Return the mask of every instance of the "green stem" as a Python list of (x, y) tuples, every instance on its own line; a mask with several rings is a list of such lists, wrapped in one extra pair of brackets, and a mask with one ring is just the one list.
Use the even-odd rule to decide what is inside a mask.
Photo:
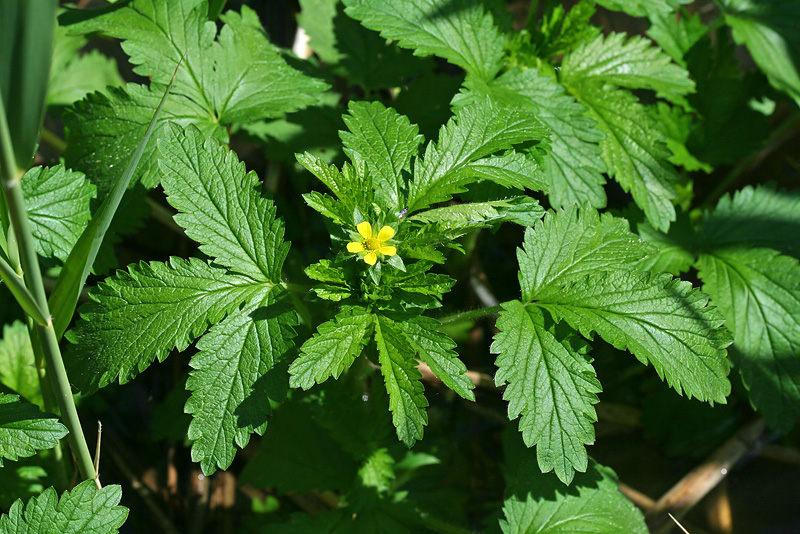
[(48, 323), (48, 319), (36, 301), (34, 297), (25, 286), (21, 277), (17, 272), (8, 262), (4, 253), (0, 252), (0, 277), (6, 284), (12, 294), (25, 312), (35, 320), (38, 324), (43, 325)]
[(420, 518), (427, 528), (436, 532), (443, 534), (475, 534), (475, 531), (463, 528), (434, 517), (428, 513), (420, 510), (418, 510)]
[[(17, 168), (10, 135), (8, 128), (4, 106), (0, 105), (0, 180), (3, 184), (11, 225), (17, 238), (20, 252), (20, 262), (25, 278), (26, 286), (36, 301), (44, 317), (50, 318), (50, 313), (34, 243), (27, 215), (21, 182), (24, 171)], [(92, 459), (83, 434), (52, 321), (48, 319), (45, 325), (37, 325), (36, 329), (44, 354), (48, 376), (50, 378), (62, 418), (69, 431), (67, 438), (75, 456), (82, 476), (87, 479), (95, 479), (95, 474)]]
[(43, 128), (41, 134), (41, 141), (53, 150), (58, 153), (59, 156), (65, 152), (67, 145), (66, 141), (58, 136), (47, 128)]
[(498, 314), (502, 309), (501, 304), (496, 306), (493, 306), (456, 314), (441, 318), (438, 319), (442, 325), (455, 324), (453, 323), (463, 322), (484, 317), (490, 315)]

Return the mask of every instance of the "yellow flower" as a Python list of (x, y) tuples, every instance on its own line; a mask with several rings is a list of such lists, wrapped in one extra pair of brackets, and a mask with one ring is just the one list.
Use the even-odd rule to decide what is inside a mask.
[(358, 234), (363, 238), (359, 241), (355, 241), (348, 243), (347, 248), (348, 252), (361, 254), (365, 263), (371, 265), (375, 265), (378, 259), (379, 255), (386, 256), (392, 256), (396, 254), (396, 247), (384, 245), (384, 243), (392, 239), (396, 231), (389, 226), (383, 226), (377, 234), (374, 234), (370, 222), (362, 222), (357, 225)]

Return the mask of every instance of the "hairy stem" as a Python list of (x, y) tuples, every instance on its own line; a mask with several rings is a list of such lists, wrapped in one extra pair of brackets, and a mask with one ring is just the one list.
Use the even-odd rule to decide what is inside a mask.
[(495, 306), (487, 307), (465, 312), (459, 313), (441, 318), (438, 319), (441, 324), (444, 325), (452, 324), (471, 320), (481, 318), (486, 316), (498, 314), (503, 308), (499, 305)]

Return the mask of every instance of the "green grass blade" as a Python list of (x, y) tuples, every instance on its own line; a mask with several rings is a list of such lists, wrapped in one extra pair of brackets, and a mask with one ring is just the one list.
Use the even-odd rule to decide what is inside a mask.
[[(156, 110), (145, 134), (121, 176), (117, 180), (81, 236), (65, 262), (49, 300), (49, 304), (53, 319), (56, 335), (61, 338), (69, 323), (76, 307), (78, 298), (88, 276), (101, 244), (143, 154), (146, 146), (155, 128), (159, 116), (175, 79), (174, 74)], [(175, 73), (180, 66), (180, 61)]]

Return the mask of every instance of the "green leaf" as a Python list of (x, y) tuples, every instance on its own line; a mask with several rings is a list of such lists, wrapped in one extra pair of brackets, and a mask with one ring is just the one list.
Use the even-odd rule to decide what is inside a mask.
[(609, 174), (617, 180), (624, 190), (631, 193), (635, 202), (645, 213), (650, 223), (659, 230), (666, 231), (676, 216), (672, 200), (677, 197), (674, 184), (677, 180), (677, 173), (668, 160), (671, 154), (666, 146), (667, 138), (661, 127), (633, 94), (622, 90), (607, 88), (598, 83), (588, 82), (573, 86), (565, 68), (564, 80), (576, 94), (579, 101), (590, 109), (591, 115), (597, 122), (598, 126), (606, 135), (600, 144)]
[(720, 4), (726, 22), (733, 31), (733, 36), (737, 43), (746, 45), (755, 62), (767, 75), (772, 85), (778, 89), (785, 92), (800, 105), (800, 4), (793, 0), (754, 1), (750, 0), (723, 0)]
[[(606, 197), (603, 187), (605, 179), (602, 174), (606, 169), (599, 143), (605, 136), (597, 127), (596, 121), (586, 115), (588, 109), (566, 93), (564, 87), (532, 68), (524, 70), (510, 70), (488, 84), (477, 83), (474, 79), (467, 79), (465, 84), (474, 94), (487, 93), (500, 102), (529, 108), (540, 122), (551, 130), (548, 142), (549, 146), (542, 158), (542, 169), (549, 184), (547, 189), (550, 202), (556, 207), (577, 203), (589, 203), (595, 208), (605, 207)], [(459, 96), (466, 99), (473, 99), (468, 92)]]
[[(137, 0), (124, 4), (119, 4), (99, 14), (82, 11), (69, 11), (60, 18), (73, 33), (101, 32), (106, 35), (123, 39), (122, 47), (128, 53), (137, 73), (149, 78), (155, 87), (169, 82), (178, 63), (185, 54), (185, 61), (177, 72), (172, 97), (165, 111), (165, 119), (174, 118), (182, 124), (196, 124), (201, 130), (227, 142), (225, 125), (274, 117), (305, 107), (315, 102), (326, 85), (289, 67), (266, 37), (255, 13), (245, 5), (241, 14), (229, 11), (220, 18), (225, 23), (215, 42), (216, 24), (206, 19), (208, 4), (202, 0), (185, 0), (165, 1)], [(91, 117), (100, 112), (105, 118), (101, 131), (129, 132), (147, 123), (149, 116), (136, 111), (146, 89), (139, 88), (131, 103), (118, 95), (108, 105), (109, 111), (92, 112), (84, 107), (82, 114)], [(107, 180), (108, 168), (95, 164), (94, 172), (70, 162), (86, 159), (93, 161), (106, 160), (106, 166), (118, 157), (115, 146), (123, 140), (102, 143), (82, 142), (82, 135), (75, 133), (67, 138), (79, 141), (80, 149), (69, 146), (65, 156), (69, 167), (85, 172), (94, 179)], [(91, 135), (95, 125), (81, 125), (79, 120), (73, 120), (74, 127)], [(157, 182), (145, 180), (146, 185), (153, 188)], [(155, 161), (147, 156), (148, 165), (155, 166)]]
[(96, 194), (96, 188), (80, 173), (67, 170), (62, 164), (52, 167), (34, 167), (25, 174), (22, 181), (22, 189), (25, 196), (27, 209), (33, 235), (36, 239), (37, 253), (45, 257), (55, 257), (65, 260), (91, 218), (90, 201)]
[(524, 245), (517, 253), (520, 266), (520, 283), (523, 301), (530, 301), (538, 298), (539, 293), (549, 287), (557, 287), (566, 279), (588, 273), (600, 271), (609, 271), (629, 268), (655, 249), (645, 243), (629, 230), (627, 221), (605, 213), (601, 215), (589, 208), (580, 210), (572, 206), (557, 212), (549, 212), (535, 228), (526, 230)]
[(409, 79), (431, 69), (433, 65), (432, 60), (415, 57), (410, 50), (404, 50), (344, 14), (344, 7), (339, 0), (300, 0), (302, 12), (297, 15), (298, 24), (305, 30), (310, 39), (310, 47), (324, 64), (324, 68), (333, 73), (344, 77), (368, 90), (398, 87), (405, 85)]
[[(522, 188), (526, 187), (537, 190), (547, 188), (546, 184), (535, 172), (535, 164), (531, 161), (519, 159), (519, 155), (508, 153), (496, 158), (486, 158), (492, 154), (507, 149), (516, 144), (544, 137), (548, 131), (528, 112), (516, 107), (510, 107), (494, 104), (488, 99), (480, 99), (475, 104), (463, 107), (456, 114), (440, 131), (438, 143), (428, 143), (423, 160), (417, 159), (414, 166), (414, 178), (411, 182), (407, 206), (410, 213), (438, 202), (449, 200), (454, 193), (462, 192), (464, 185), (478, 179), (489, 179), (507, 187)], [(505, 172), (502, 168), (511, 166)]]
[(559, 286), (551, 286), (537, 295), (537, 304), (551, 313), (556, 320), (564, 320), (591, 340), (595, 331), (605, 340), (621, 350), (627, 349), (643, 363), (651, 362), (658, 375), (679, 393), (705, 401), (725, 403), (725, 398), (730, 392), (730, 383), (727, 378), (729, 367), (725, 349), (731, 342), (728, 332), (722, 328), (724, 317), (717, 309), (708, 306), (708, 297), (685, 282), (673, 278), (667, 274), (643, 273), (628, 271), (618, 271), (606, 273), (593, 273)]
[(525, 444), (529, 447), (536, 445), (538, 463), (542, 472), (554, 471), (560, 480), (568, 484), (573, 478), (575, 471), (586, 471), (588, 458), (584, 445), (594, 443), (593, 424), (597, 419), (593, 404), (599, 402), (596, 394), (602, 390), (589, 361), (582, 355), (586, 350), (586, 344), (565, 329), (546, 318), (538, 308), (532, 305), (525, 306), (517, 300), (504, 303), (497, 324), (498, 331), (490, 350), (498, 356), (496, 362), (498, 369), (495, 379), (497, 386), (507, 385), (502, 397), (509, 402), (508, 413), (510, 421), (522, 415), (519, 425)]
[(18, 393), (27, 401), (39, 406), (43, 406), (42, 392), (28, 329), (22, 321), (14, 321), (13, 323), (4, 325), (2, 339), (0, 339), (0, 381), (5, 386)]
[(637, 263), (638, 268), (643, 271), (664, 272), (677, 276), (681, 273), (689, 271), (696, 259), (696, 252), (695, 254), (697, 235), (687, 214), (679, 212), (676, 222), (670, 226), (669, 232), (665, 234), (654, 229), (647, 223), (641, 223), (637, 225), (637, 232), (644, 241), (655, 246), (657, 250), (645, 257)]
[(601, 534), (615, 534), (623, 532), (630, 534), (648, 534), (642, 513), (618, 490), (618, 479), (612, 470), (590, 459), (586, 473), (578, 473), (570, 486), (566, 486), (553, 475), (539, 472), (532, 452), (506, 433), (503, 445), (507, 463), (504, 469), (508, 482), (503, 509), (505, 517), (499, 521), (503, 532), (507, 534), (571, 534), (581, 532)]
[(685, 102), (684, 95), (693, 91), (694, 85), (685, 69), (673, 63), (670, 57), (646, 39), (636, 36), (632, 37), (626, 41), (626, 34), (612, 33), (607, 36), (598, 36), (595, 40), (580, 47), (565, 58), (562, 67), (566, 84), (571, 85), (570, 81), (578, 80), (582, 83), (607, 83), (632, 89), (646, 89), (655, 91), (658, 96), (677, 103)]
[(685, 67), (686, 63), (684, 57), (695, 44), (709, 32), (707, 28), (703, 23), (698, 13), (690, 14), (684, 10), (680, 10), (680, 17), (670, 14), (647, 13), (651, 24), (647, 34), (677, 63)]
[(171, 124), (165, 138), (159, 142), (160, 162), (163, 186), (169, 203), (181, 212), (175, 216), (175, 221), (186, 229), (186, 235), (200, 243), (200, 251), (215, 258), (215, 262), (257, 279), (278, 283), (289, 245), (283, 241), (284, 230), (281, 222), (276, 220), (274, 203), (261, 196), (261, 183), (254, 171), (246, 174), (244, 163), (240, 162), (234, 152), (228, 151), (213, 139), (205, 138), (199, 130), (190, 126), (185, 132)]
[(34, 455), (37, 450), (49, 449), (55, 447), (60, 439), (67, 435), (68, 431), (66, 427), (60, 423), (55, 416), (40, 411), (36, 405), (21, 401), (17, 395), (8, 395), (0, 393), (0, 467), (3, 467), (3, 459), (16, 460), (21, 457), (28, 457)]
[(356, 167), (348, 163), (344, 164), (341, 171), (334, 165), (330, 165), (320, 158), (308, 153), (296, 154), (297, 161), (327, 186), (334, 194), (340, 202), (335, 202), (330, 196), (314, 192), (303, 196), (307, 203), (325, 215), (342, 224), (355, 226), (359, 221), (354, 221), (353, 214), (356, 209), (363, 213), (373, 213), (372, 203), (374, 196), (371, 176), (366, 173), (364, 167), (364, 161), (360, 158), (354, 161)]
[(416, 55), (436, 55), (449, 61), (484, 80), (491, 80), (503, 66), (503, 38), (493, 22), (492, 16), (484, 11), (483, 3), (472, 0), (457, 0), (443, 4), (434, 0), (344, 0), (347, 15), (361, 21), (366, 27), (380, 32), (384, 38), (397, 40), (400, 46), (413, 49)]
[[(393, 416), (392, 418), (400, 440), (410, 447), (423, 436), (423, 427), (428, 421), (425, 408), (428, 404), (421, 381), (422, 377), (416, 366), (415, 349), (409, 342), (409, 337), (400, 325), (385, 315), (376, 315), (375, 320), (375, 336), (381, 368), (389, 398), (389, 406)], [(437, 356), (444, 364), (447, 357), (438, 354), (429, 356), (433, 361)]]
[(289, 367), (290, 387), (308, 389), (316, 383), (322, 383), (330, 377), (338, 378), (342, 372), (352, 364), (356, 357), (360, 355), (372, 332), (374, 321), (373, 316), (365, 308), (349, 307), (344, 309), (333, 319), (319, 326), (316, 333), (302, 345), (300, 355)]
[(773, 248), (785, 254), (800, 258), (800, 193), (787, 191), (768, 184), (755, 187), (748, 186), (736, 192), (732, 197), (727, 194), (721, 198), (714, 210), (705, 214), (700, 238), (701, 247), (707, 251), (740, 245)]
[(529, 197), (522, 197), (518, 196), (500, 200), (459, 204), (432, 209), (420, 212), (408, 218), (409, 221), (418, 221), (424, 223), (438, 223), (449, 229), (456, 227), (463, 227), (465, 232), (477, 228), (481, 225), (507, 220), (528, 226), (532, 225), (544, 216), (544, 210), (537, 201)]
[(597, 0), (597, 3), (610, 10), (617, 11), (622, 11), (634, 17), (642, 17), (649, 16), (653, 14), (668, 13), (675, 10), (679, 5), (691, 3), (691, 0)]
[(776, 251), (768, 249), (750, 249), (740, 248), (720, 250), (701, 255), (698, 264), (699, 274), (703, 281), (703, 289), (710, 294), (726, 318), (726, 324), (734, 336), (734, 344), (731, 349), (731, 355), (749, 392), (751, 403), (763, 416), (769, 425), (787, 431), (792, 428), (800, 411), (800, 361), (797, 357), (800, 346), (800, 266), (796, 259), (781, 255)]
[(396, 324), (404, 335), (406, 341), (442, 382), (465, 399), (474, 401), (475, 397), (472, 391), (476, 385), (466, 376), (467, 369), (454, 350), (456, 343), (448, 336), (437, 329), (442, 325), (434, 319), (421, 316), (416, 316), (404, 320), (400, 320)]
[(237, 447), (245, 448), (252, 433), (263, 434), (272, 405), (284, 401), (287, 390), (286, 371), (294, 334), (293, 327), (297, 322), (296, 314), (288, 303), (287, 291), (278, 287), (264, 290), (240, 310), (227, 316), (223, 321), (212, 326), (197, 344), (198, 352), (191, 360), (192, 371), (185, 387), (193, 393), (185, 407), (185, 412), (193, 414), (187, 437), (192, 441), (192, 460), (200, 463), (204, 473), (208, 476), (218, 468), (227, 469), (233, 460)]
[(119, 378), (120, 383), (126, 383), (149, 366), (155, 358), (162, 362), (173, 348), (182, 351), (211, 324), (218, 322), (242, 303), (262, 293), (268, 284), (245, 276), (230, 274), (201, 260), (193, 258), (188, 260), (172, 257), (168, 263), (151, 262), (135, 264), (100, 283), (90, 294), (93, 301), (81, 307), (81, 319), (67, 335), (68, 340), (77, 345), (68, 347), (66, 362), (71, 379), (81, 391), (88, 392), (102, 387)]
[(97, 50), (91, 50), (83, 54), (78, 53), (87, 42), (86, 38), (67, 35), (67, 29), (57, 25), (46, 98), (47, 106), (65, 106), (70, 105), (92, 92), (105, 90), (107, 86), (117, 86), (122, 85), (123, 81), (117, 69), (116, 60), (105, 56)]
[(0, 517), (0, 534), (49, 534), (57, 532), (61, 534), (116, 534), (127, 518), (129, 509), (118, 505), (122, 495), (121, 487), (117, 485), (106, 486), (102, 489), (98, 489), (94, 480), (82, 481), (70, 491), (65, 491), (59, 499), (53, 487), (47, 488), (39, 495), (30, 499), (25, 506), (21, 500), (15, 501), (8, 513)]
[(363, 159), (366, 170), (372, 177), (372, 184), (375, 189), (376, 201), (390, 213), (403, 208), (400, 204), (407, 194), (405, 173), (409, 172), (411, 158), (417, 155), (419, 145), (424, 141), (423, 137), (418, 134), (418, 127), (411, 124), (407, 118), (398, 114), (393, 108), (386, 108), (379, 102), (351, 102), (348, 109), (350, 113), (343, 118), (349, 132), (340, 132), (345, 152), (353, 161)]

